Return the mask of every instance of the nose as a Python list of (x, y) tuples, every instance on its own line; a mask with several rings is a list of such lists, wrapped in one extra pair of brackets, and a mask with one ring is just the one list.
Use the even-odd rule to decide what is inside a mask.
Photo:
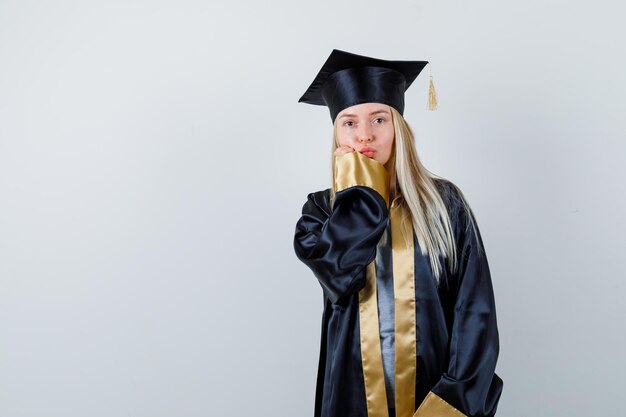
[(373, 134), (369, 126), (365, 124), (364, 124), (360, 126), (357, 132), (357, 140), (362, 143), (367, 143), (371, 142), (374, 138), (373, 139)]

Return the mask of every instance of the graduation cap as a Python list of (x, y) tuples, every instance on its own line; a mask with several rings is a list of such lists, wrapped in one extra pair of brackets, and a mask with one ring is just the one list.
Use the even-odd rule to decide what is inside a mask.
[[(404, 93), (429, 61), (389, 61), (355, 54), (339, 50), (334, 48), (314, 80), (299, 101), (310, 104), (328, 106), (333, 122), (340, 111), (351, 106), (362, 103), (373, 102), (384, 103), (396, 109), (402, 115), (404, 111)], [(431, 73), (429, 91), (429, 110), (437, 109), (437, 100)]]

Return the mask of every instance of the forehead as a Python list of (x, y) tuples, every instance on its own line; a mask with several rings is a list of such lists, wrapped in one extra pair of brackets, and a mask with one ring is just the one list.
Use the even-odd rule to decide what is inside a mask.
[(341, 117), (348, 114), (355, 115), (368, 115), (374, 112), (378, 112), (383, 111), (389, 113), (389, 107), (387, 104), (370, 102), (354, 105), (342, 110), (336, 117)]

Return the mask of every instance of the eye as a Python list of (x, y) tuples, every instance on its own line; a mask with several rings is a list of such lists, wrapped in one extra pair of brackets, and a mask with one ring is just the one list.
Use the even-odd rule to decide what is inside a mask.
[(378, 117), (380, 118), (377, 118), (373, 121), (376, 123), (377, 121), (381, 121), (378, 123), (381, 123), (385, 121), (386, 120), (382, 117)]
[(344, 122), (344, 126), (349, 126), (349, 127), (353, 125), (353, 121), (349, 120), (348, 120)]

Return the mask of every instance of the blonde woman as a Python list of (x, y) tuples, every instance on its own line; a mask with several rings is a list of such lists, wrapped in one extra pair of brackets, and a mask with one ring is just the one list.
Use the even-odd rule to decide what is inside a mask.
[(495, 372), (499, 349), (495, 301), (489, 268), (481, 236), (472, 211), (459, 188), (449, 181), (433, 175), (421, 164), (416, 151), (413, 133), (403, 116), (405, 91), (428, 62), (422, 61), (388, 61), (334, 50), (299, 102), (328, 106), (333, 124), (332, 183), (330, 188), (308, 194), (295, 230), (294, 247), (296, 255), (313, 273), (322, 287), (324, 304), (314, 417), (494, 417), (504, 382)]

